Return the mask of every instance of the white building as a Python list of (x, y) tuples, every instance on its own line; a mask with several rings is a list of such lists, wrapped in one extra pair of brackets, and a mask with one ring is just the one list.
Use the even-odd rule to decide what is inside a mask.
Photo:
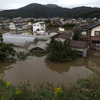
[(64, 32), (66, 30), (63, 28), (59, 27), (58, 31), (59, 29), (59, 32)]
[(12, 21), (9, 25), (10, 30), (16, 30), (16, 27), (14, 23)]
[(43, 22), (36, 22), (38, 23), (34, 23), (33, 26), (33, 33), (37, 35), (37, 34), (40, 35), (45, 35), (46, 27), (45, 23)]

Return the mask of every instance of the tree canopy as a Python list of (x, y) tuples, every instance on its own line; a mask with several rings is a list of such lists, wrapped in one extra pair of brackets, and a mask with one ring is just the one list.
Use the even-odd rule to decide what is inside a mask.
[(80, 29), (76, 29), (72, 32), (74, 32), (73, 40), (80, 40), (80, 37), (81, 33)]
[(5, 61), (14, 56), (15, 54), (15, 50), (13, 48), (13, 44), (7, 44), (3, 43), (2, 33), (1, 35), (0, 33), (0, 61)]
[(62, 62), (70, 61), (74, 60), (77, 56), (77, 52), (74, 50), (73, 50), (69, 47), (69, 43), (68, 42), (70, 41), (60, 42), (62, 41), (51, 40), (50, 45), (49, 43), (46, 49), (47, 53), (46, 59), (51, 61)]

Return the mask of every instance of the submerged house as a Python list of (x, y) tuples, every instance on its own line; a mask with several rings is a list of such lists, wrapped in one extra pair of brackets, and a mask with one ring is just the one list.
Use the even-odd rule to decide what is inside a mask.
[(89, 27), (88, 32), (89, 43), (89, 47), (92, 49), (99, 49), (100, 51), (100, 23), (98, 23)]
[(80, 56), (87, 57), (87, 54), (88, 46), (87, 42), (80, 41), (70, 40), (70, 43), (69, 44), (72, 49), (78, 51), (78, 55)]
[(73, 34), (63, 33), (59, 34), (58, 34), (52, 37), (54, 39), (58, 41), (62, 41), (63, 42), (69, 39), (70, 40), (69, 45), (72, 49), (78, 51), (78, 55), (83, 57), (87, 57), (87, 54), (88, 46), (87, 42), (80, 41), (72, 40)]
[(64, 33), (59, 33), (55, 35), (52, 37), (50, 38), (57, 40), (58, 41), (62, 41), (63, 42), (68, 39), (72, 40), (72, 39), (74, 35), (72, 32), (68, 33), (62, 32)]
[(46, 49), (48, 43), (49, 44), (51, 40), (50, 38), (49, 40), (48, 40), (41, 44), (31, 49), (30, 51), (34, 53), (44, 53)]

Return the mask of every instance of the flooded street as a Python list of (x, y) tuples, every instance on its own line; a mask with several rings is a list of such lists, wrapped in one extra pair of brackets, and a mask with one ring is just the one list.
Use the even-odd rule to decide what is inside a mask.
[(15, 63), (0, 62), (0, 74), (3, 76), (4, 80), (8, 81), (8, 80), (12, 82), (15, 85), (29, 81), (33, 87), (36, 84), (40, 84), (44, 82), (49, 82), (55, 85), (58, 84), (63, 84), (67, 86), (70, 84), (75, 84), (77, 80), (77, 79), (82, 78), (87, 78), (93, 74), (96, 73), (100, 72), (100, 51), (98, 51), (92, 50), (94, 51), (90, 51), (90, 53), (88, 57), (86, 58), (81, 58), (81, 57), (74, 61), (65, 63), (61, 63), (47, 62), (45, 60), (45, 56), (43, 57), (30, 56), (24, 61), (19, 61)]

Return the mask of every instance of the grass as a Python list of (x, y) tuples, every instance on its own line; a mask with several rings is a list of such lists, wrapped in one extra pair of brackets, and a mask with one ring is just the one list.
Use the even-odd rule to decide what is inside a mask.
[(82, 79), (78, 80), (76, 85), (74, 86), (75, 85), (68, 87), (62, 86), (54, 87), (52, 84), (48, 83), (43, 84), (39, 85), (36, 85), (33, 90), (30, 88), (30, 84), (29, 83), (15, 87), (11, 82), (5, 82), (0, 75), (0, 100), (100, 100), (100, 77), (98, 76), (92, 77), (88, 79)]

